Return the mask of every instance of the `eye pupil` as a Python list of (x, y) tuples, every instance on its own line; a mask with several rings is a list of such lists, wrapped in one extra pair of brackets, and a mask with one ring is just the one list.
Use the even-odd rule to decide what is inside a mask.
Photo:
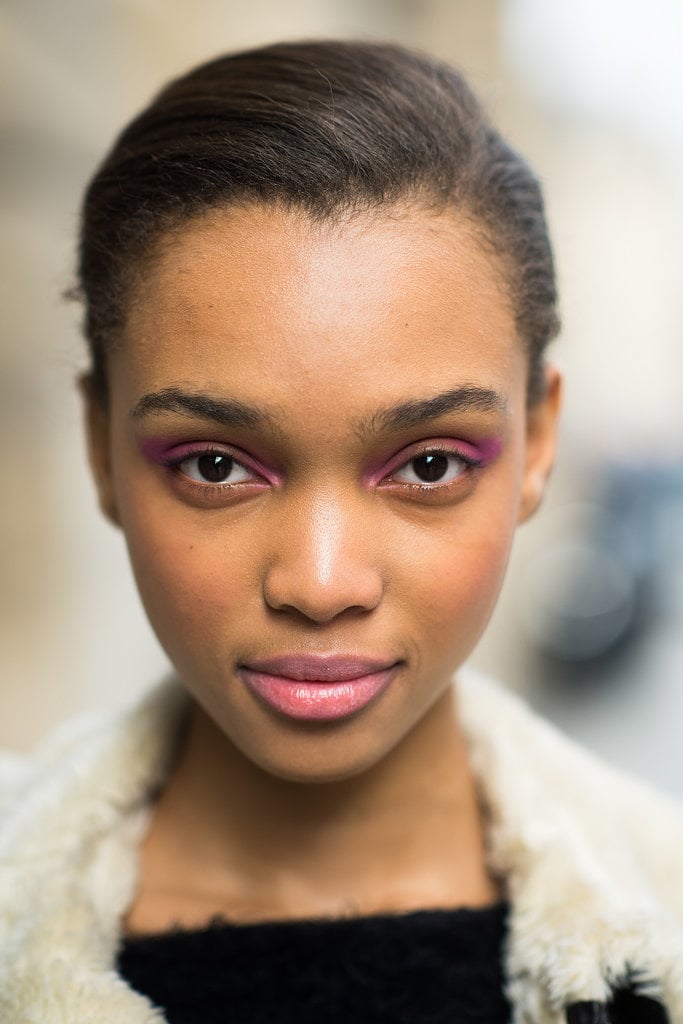
[(230, 474), (232, 468), (233, 460), (228, 456), (217, 454), (206, 454), (198, 457), (197, 462), (197, 467), (199, 472), (206, 481), (213, 483), (220, 483), (225, 481)]
[(421, 455), (412, 461), (413, 468), (416, 475), (424, 482), (435, 482), (442, 478), (447, 472), (449, 464), (447, 456), (442, 454)]

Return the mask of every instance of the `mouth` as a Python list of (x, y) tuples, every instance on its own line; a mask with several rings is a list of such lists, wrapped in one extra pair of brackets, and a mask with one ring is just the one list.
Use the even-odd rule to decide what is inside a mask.
[(239, 674), (248, 689), (267, 705), (286, 717), (304, 721), (330, 721), (346, 717), (361, 710), (381, 695), (401, 668), (401, 662), (341, 655), (287, 656), (256, 660), (240, 666)]

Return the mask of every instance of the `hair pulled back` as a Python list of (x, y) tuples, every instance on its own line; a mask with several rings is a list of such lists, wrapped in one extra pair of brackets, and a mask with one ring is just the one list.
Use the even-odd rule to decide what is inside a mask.
[(86, 190), (82, 213), (77, 293), (85, 305), (84, 331), (91, 350), (93, 385), (106, 395), (106, 352), (124, 327), (131, 286), (161, 234), (208, 209), (247, 200), (296, 206), (319, 219), (414, 198), (432, 206), (455, 206), (478, 221), (488, 245), (500, 255), (514, 307), (518, 334), (527, 348), (530, 362), (529, 397), (532, 403), (542, 389), (542, 351), (558, 330), (554, 267), (539, 184), (529, 167), (488, 122), (480, 105), (462, 76), (448, 65), (394, 45), (325, 41), (277, 44), (212, 60), (170, 83), (122, 132)]

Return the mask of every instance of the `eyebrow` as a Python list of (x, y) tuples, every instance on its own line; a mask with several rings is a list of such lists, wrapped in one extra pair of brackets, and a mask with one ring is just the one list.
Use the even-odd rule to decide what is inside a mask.
[[(428, 422), (448, 413), (465, 411), (506, 412), (507, 403), (504, 397), (491, 389), (473, 385), (463, 385), (426, 399), (410, 400), (378, 410), (357, 425), (358, 433), (370, 434), (413, 427)], [(265, 425), (278, 429), (274, 417), (266, 411), (231, 398), (221, 398), (201, 393), (193, 393), (174, 386), (144, 395), (137, 403), (129, 414), (134, 419), (165, 412), (173, 412), (213, 421), (228, 427), (253, 427)]]
[(484, 412), (507, 412), (507, 400), (494, 390), (474, 385), (464, 385), (457, 388), (448, 390), (430, 398), (403, 402), (374, 413), (362, 427), (364, 431), (377, 432), (384, 430), (396, 430), (417, 426), (451, 412), (479, 411)]
[(173, 386), (145, 395), (137, 402), (130, 415), (134, 420), (148, 415), (166, 412), (173, 412), (214, 421), (226, 426), (239, 427), (253, 427), (263, 424), (273, 425), (273, 417), (264, 411), (234, 399), (220, 398), (204, 394), (187, 392), (180, 388)]

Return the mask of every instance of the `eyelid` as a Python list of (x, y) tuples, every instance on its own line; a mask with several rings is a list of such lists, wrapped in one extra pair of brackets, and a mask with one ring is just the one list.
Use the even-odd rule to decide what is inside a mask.
[[(256, 480), (260, 483), (264, 482), (261, 477), (256, 477), (254, 471), (236, 459), (224, 453), (214, 453), (205, 452), (187, 455), (178, 461), (171, 463), (171, 468), (196, 485), (204, 487), (220, 488), (233, 487), (237, 485), (243, 486), (247, 484), (253, 484)], [(240, 470), (246, 479), (209, 481), (201, 478), (201, 471), (198, 466), (201, 459), (212, 454), (226, 460), (229, 468), (229, 475), (236, 471), (239, 476)], [(196, 464), (196, 475), (192, 472), (191, 465)]]
[[(178, 465), (191, 458), (196, 458), (205, 455), (224, 455), (238, 462), (242, 461), (234, 449), (229, 446), (212, 443), (183, 443), (169, 449), (162, 460), (165, 465), (170, 466)], [(246, 464), (243, 468), (250, 468)], [(243, 461), (247, 462), (246, 457)]]
[[(408, 487), (413, 491), (450, 491), (455, 487), (460, 488), (471, 475), (472, 471), (482, 465), (480, 461), (471, 459), (449, 449), (431, 449), (415, 453), (406, 461), (394, 469), (386, 479), (387, 484)], [(420, 480), (418, 471), (413, 467), (416, 462), (430, 456), (436, 456), (446, 459), (446, 468), (443, 477), (435, 480)], [(410, 480), (411, 475), (416, 478)]]
[[(478, 468), (481, 464), (481, 460), (472, 458), (459, 451), (448, 448), (431, 447), (423, 450), (412, 453), (409, 458), (403, 461), (392, 469), (390, 475), (395, 478), (397, 474), (404, 470), (416, 460), (422, 458), (435, 455), (444, 457), (455, 460), (465, 467), (470, 468)], [(446, 483), (438, 481), (431, 485), (425, 482), (425, 486), (438, 486), (440, 482), (443, 487)]]
[[(373, 468), (369, 474), (367, 482), (372, 486), (376, 486), (389, 479), (397, 471), (408, 464), (412, 460), (421, 456), (432, 454), (441, 454), (459, 459), (468, 466), (475, 469), (483, 465), (488, 461), (478, 446), (468, 442), (447, 438), (430, 438), (415, 442), (401, 449), (388, 459), (383, 459), (381, 465)], [(423, 487), (431, 489), (448, 486), (448, 484), (429, 484), (425, 483)]]
[[(184, 461), (204, 455), (225, 455), (255, 477), (271, 484), (278, 483), (280, 477), (258, 459), (236, 446), (225, 443), (205, 440), (170, 444), (163, 441), (151, 440), (140, 445), (142, 452), (155, 463), (169, 469), (175, 469)], [(218, 488), (221, 484), (210, 484), (214, 488)], [(225, 484), (224, 486), (237, 486)]]

